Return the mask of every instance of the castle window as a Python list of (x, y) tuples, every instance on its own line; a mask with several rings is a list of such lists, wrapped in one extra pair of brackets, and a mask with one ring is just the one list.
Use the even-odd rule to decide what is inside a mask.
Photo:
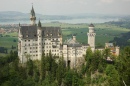
[(28, 40), (29, 42), (31, 41), (29, 40)]
[(35, 37), (37, 36), (35, 35), (34, 35)]
[(25, 41), (26, 43), (26, 40)]

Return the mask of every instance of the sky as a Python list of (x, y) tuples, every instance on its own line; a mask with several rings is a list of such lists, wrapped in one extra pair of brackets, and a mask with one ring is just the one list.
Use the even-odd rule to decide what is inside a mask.
[(106, 14), (112, 14), (116, 15), (114, 14), (125, 15), (130, 15), (130, 0), (0, 0), (0, 11), (17, 11), (25, 13), (29, 13), (31, 9), (32, 3), (36, 13), (39, 13), (45, 15), (67, 15), (72, 14), (89, 13)]

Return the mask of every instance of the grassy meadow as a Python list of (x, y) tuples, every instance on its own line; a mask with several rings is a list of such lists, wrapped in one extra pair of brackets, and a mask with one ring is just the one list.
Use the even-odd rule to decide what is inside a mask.
[[(43, 27), (48, 26), (56, 27), (60, 27), (62, 28), (63, 40), (64, 42), (67, 39), (71, 38), (73, 34), (76, 34), (76, 37), (79, 42), (85, 44), (87, 43), (87, 36), (88, 28), (88, 24), (76, 24), (60, 23), (46, 23), (42, 24)], [(110, 24), (100, 23), (102, 24), (93, 24), (95, 25), (96, 39), (96, 45), (100, 45), (104, 46), (105, 43), (110, 41), (111, 40), (115, 39), (113, 38), (117, 36), (117, 37), (121, 36), (121, 33), (125, 33), (129, 31), (130, 31), (129, 29), (124, 28)], [(15, 32), (16, 33), (1, 34), (5, 37), (0, 37), (0, 47), (4, 47), (8, 49), (8, 52), (10, 52), (12, 45), (15, 47), (17, 46), (17, 35), (19, 35)], [(0, 53), (2, 56), (3, 54)], [(16, 42), (13, 41), (16, 40)]]
[[(3, 34), (2, 33), (3, 37), (0, 37), (0, 47), (4, 47), (8, 49), (8, 53), (12, 50), (12, 45), (13, 47), (17, 47), (17, 38), (18, 40), (17, 35), (17, 33), (15, 32), (13, 33), (9, 33)], [(6, 54), (0, 53), (0, 55), (4, 55)], [(13, 50), (17, 50), (15, 49), (13, 49)], [(15, 39), (16, 41), (14, 41)]]

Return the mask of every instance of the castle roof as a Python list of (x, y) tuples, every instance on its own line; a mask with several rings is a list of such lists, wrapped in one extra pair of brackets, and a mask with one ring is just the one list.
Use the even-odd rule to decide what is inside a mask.
[(92, 23), (88, 26), (90, 27), (94, 27), (94, 25)]
[(76, 40), (74, 40), (71, 38), (69, 39), (68, 39), (64, 42), (67, 44), (78, 44), (80, 43)]
[(82, 47), (82, 45), (76, 40), (74, 40), (71, 38), (67, 40), (63, 43), (66, 44), (69, 46), (67, 47)]
[(23, 36), (24, 39), (28, 39), (26, 38), (31, 39), (37, 38), (37, 26), (20, 26), (20, 31)]
[(67, 44), (69, 48), (70, 47), (82, 47), (82, 45), (80, 44)]
[[(46, 38), (56, 38), (61, 36), (62, 35), (61, 28), (59, 27), (41, 27), (42, 32), (42, 36), (44, 36)], [(32, 39), (37, 38), (37, 28), (39, 28), (35, 25), (36, 26), (20, 26), (20, 31), (23, 36), (24, 39)]]
[(43, 35), (42, 33), (42, 35), (46, 38), (52, 38), (50, 37), (55, 38), (60, 37), (62, 35), (61, 28), (59, 27), (42, 27), (43, 32), (42, 30)]

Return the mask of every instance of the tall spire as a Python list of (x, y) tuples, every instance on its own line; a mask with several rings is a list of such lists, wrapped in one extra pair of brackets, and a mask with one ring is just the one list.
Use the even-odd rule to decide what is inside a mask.
[(32, 4), (31, 14), (30, 12), (31, 16), (30, 18), (31, 22), (31, 25), (36, 25), (35, 20), (36, 22), (35, 12)]
[(31, 15), (34, 16), (35, 16), (35, 12), (32, 4)]

